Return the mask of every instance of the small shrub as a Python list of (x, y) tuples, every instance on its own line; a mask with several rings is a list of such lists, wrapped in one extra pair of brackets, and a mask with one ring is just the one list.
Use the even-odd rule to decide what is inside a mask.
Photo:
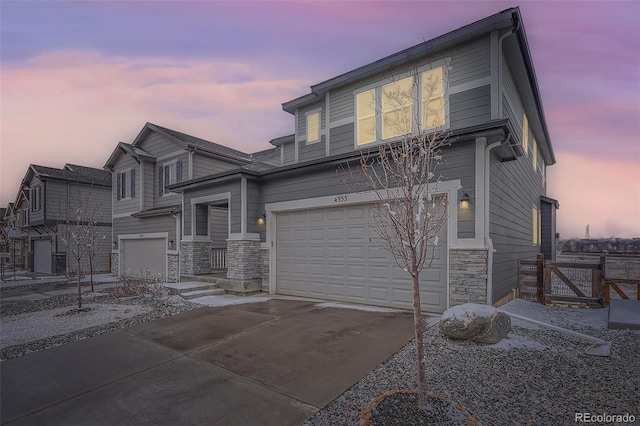
[(164, 277), (160, 274), (155, 274), (147, 270), (138, 274), (134, 274), (129, 270), (119, 278), (119, 285), (113, 289), (113, 294), (117, 297), (149, 296), (159, 298), (167, 298), (168, 292), (164, 285)]

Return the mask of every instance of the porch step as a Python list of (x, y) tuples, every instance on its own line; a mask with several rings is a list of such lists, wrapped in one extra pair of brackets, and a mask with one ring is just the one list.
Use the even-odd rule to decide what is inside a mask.
[(225, 290), (219, 288), (217, 283), (188, 281), (188, 282), (171, 283), (166, 285), (169, 290), (170, 294), (178, 295), (188, 300), (195, 298), (204, 296), (225, 294)]
[(214, 295), (220, 295), (225, 294), (225, 290), (215, 287), (217, 288), (212, 288), (185, 292), (179, 293), (181, 297), (187, 300), (195, 299), (195, 298)]

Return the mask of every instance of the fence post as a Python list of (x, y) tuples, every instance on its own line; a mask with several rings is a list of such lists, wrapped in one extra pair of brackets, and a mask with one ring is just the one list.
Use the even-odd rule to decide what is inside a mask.
[(538, 252), (536, 260), (537, 286), (536, 284), (537, 292), (537, 299), (538, 303), (544, 303), (544, 255)]

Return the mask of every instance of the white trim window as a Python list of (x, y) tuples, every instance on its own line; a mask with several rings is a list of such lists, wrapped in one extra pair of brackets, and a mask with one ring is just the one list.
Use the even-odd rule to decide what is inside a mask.
[(306, 134), (307, 132), (306, 141), (307, 144), (314, 143), (320, 141), (320, 117), (321, 115), (319, 110), (314, 110), (306, 113)]
[(135, 198), (135, 169), (130, 169), (122, 172), (117, 173), (117, 179), (116, 186), (117, 200), (121, 200), (126, 199)]
[(159, 196), (175, 194), (166, 190), (165, 192), (165, 187), (182, 181), (182, 164), (181, 160), (174, 160), (169, 162), (163, 163), (159, 168)]
[(541, 238), (541, 212), (536, 206), (532, 206), (532, 242), (534, 246), (539, 246)]
[(40, 185), (33, 187), (31, 191), (30, 192), (31, 210), (34, 211), (39, 211), (42, 207), (42, 187), (43, 186)]
[(535, 172), (537, 168), (538, 154), (538, 149), (536, 140), (533, 137), (532, 142), (532, 167), (534, 171)]
[(446, 92), (447, 82), (445, 78), (444, 64), (427, 70), (422, 69), (414, 76), (407, 77), (374, 87), (370, 86), (359, 92), (355, 92), (356, 116), (356, 147), (372, 143), (430, 130), (447, 125)]
[(528, 155), (528, 148), (529, 130), (528, 119), (525, 112), (524, 114), (523, 112), (523, 117), (522, 138), (522, 147), (525, 154), (526, 155)]

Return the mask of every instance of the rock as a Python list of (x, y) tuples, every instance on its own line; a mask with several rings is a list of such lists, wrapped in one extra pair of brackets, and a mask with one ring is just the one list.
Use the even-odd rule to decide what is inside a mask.
[(506, 337), (511, 328), (511, 323), (509, 315), (491, 306), (471, 303), (467, 303), (449, 308), (441, 317), (439, 325), (444, 334), (453, 339), (466, 340), (470, 340), (478, 343), (493, 344), (498, 343), (502, 338)]

